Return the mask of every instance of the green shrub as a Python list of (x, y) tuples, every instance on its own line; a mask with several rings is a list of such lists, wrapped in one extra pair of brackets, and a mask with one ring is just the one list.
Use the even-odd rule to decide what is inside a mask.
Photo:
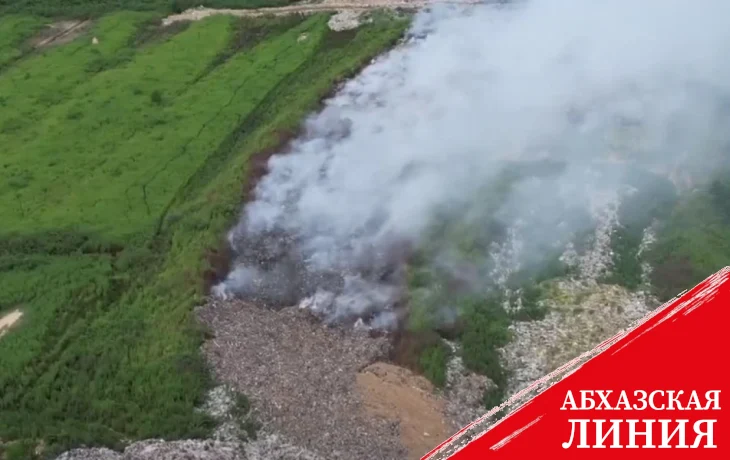
[(150, 95), (150, 101), (155, 105), (162, 105), (163, 101), (163, 97), (161, 92), (158, 90), (154, 90)]
[(502, 387), (499, 387), (486, 390), (483, 397), (483, 404), (486, 409), (489, 410), (503, 403), (505, 399), (505, 391)]
[(534, 321), (543, 319), (547, 313), (547, 309), (545, 307), (541, 306), (539, 302), (543, 295), (543, 291), (539, 285), (534, 283), (529, 283), (522, 287), (523, 288), (519, 291), (521, 302), (521, 308), (512, 315), (513, 320), (524, 321)]
[(464, 324), (464, 329), (461, 339), (463, 360), (466, 367), (476, 372), (488, 376), (499, 388), (507, 384), (507, 374), (501, 363), (500, 355), (498, 349), (506, 345), (512, 339), (508, 328), (510, 321), (508, 316), (497, 298), (488, 298), (486, 299), (469, 299), (463, 305), (465, 319)]
[(677, 192), (672, 182), (666, 178), (637, 168), (633, 168), (627, 171), (626, 180), (627, 185), (634, 187), (635, 192), (622, 200), (618, 211), (619, 228), (615, 230), (611, 237), (611, 245), (613, 253), (613, 265), (610, 275), (602, 281), (609, 283), (621, 285), (629, 289), (636, 289), (642, 282), (642, 260), (638, 253), (646, 229), (656, 220), (662, 221), (668, 218), (677, 201)]
[(724, 208), (726, 204), (720, 200), (724, 192), (718, 181), (728, 180), (721, 176), (715, 183), (696, 192), (683, 197), (677, 204), (668, 219), (663, 222), (657, 234), (657, 241), (647, 254), (647, 260), (652, 266), (651, 280), (652, 288), (660, 300), (668, 300), (685, 290), (691, 288), (718, 270), (728, 265), (730, 258), (730, 224), (727, 220)]
[(446, 385), (447, 371), (447, 365), (450, 358), (450, 350), (448, 346), (442, 342), (440, 342), (427, 348), (421, 353), (420, 362), (420, 366), (424, 375), (438, 388), (442, 388)]
[(5, 451), (0, 450), (0, 454), (3, 454), (2, 458), (8, 460), (32, 460), (40, 458), (35, 453), (35, 446), (33, 441), (27, 441), (23, 441), (11, 443), (5, 447)]
[(724, 218), (726, 222), (730, 223), (730, 180), (726, 179), (716, 179), (711, 184), (709, 188), (709, 194), (712, 200), (714, 206), (718, 211), (720, 215)]

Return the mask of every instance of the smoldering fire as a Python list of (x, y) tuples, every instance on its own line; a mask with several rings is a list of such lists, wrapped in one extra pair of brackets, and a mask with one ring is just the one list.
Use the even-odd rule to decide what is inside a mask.
[[(405, 262), (410, 249), (423, 244), (437, 211), (466, 208), (460, 215), (479, 214), (484, 186), (498, 180), (507, 161), (546, 158), (563, 164), (560, 171), (516, 190), (499, 206), (507, 225), (522, 221), (520, 238), (533, 244), (524, 263), (537, 263), (545, 243), (566, 241), (581, 220), (555, 214), (586, 208), (594, 195), (619, 190), (621, 173), (609, 174), (608, 160), (619, 158), (665, 174), (691, 163), (698, 177), (715, 167), (726, 154), (728, 130), (717, 128), (727, 121), (730, 86), (730, 30), (724, 21), (730, 13), (730, 3), (723, 0), (647, 0), (639, 3), (626, 0), (534, 0), (505, 6), (481, 5), (467, 9), (439, 7), (417, 14), (406, 43), (377, 60), (307, 120), (303, 136), (269, 161), (269, 173), (261, 180), (229, 239), (237, 255), (233, 271), (215, 290), (220, 295), (239, 295), (275, 306), (300, 303), (331, 320), (365, 318), (378, 328), (394, 325), (403, 289)], [(441, 251), (438, 258), (449, 258), (448, 251)], [(430, 261), (448, 267), (447, 260)]]

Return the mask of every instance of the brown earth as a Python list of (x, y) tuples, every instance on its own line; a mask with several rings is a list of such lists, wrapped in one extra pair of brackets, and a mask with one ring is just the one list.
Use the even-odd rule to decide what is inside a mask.
[(454, 430), (444, 420), (445, 400), (435, 395), (433, 385), (426, 379), (406, 369), (384, 362), (376, 362), (357, 374), (357, 387), (367, 412), (375, 416), (398, 423), (400, 428), (400, 438), (402, 443), (408, 450), (408, 459), (418, 460), (444, 440), (453, 434)]

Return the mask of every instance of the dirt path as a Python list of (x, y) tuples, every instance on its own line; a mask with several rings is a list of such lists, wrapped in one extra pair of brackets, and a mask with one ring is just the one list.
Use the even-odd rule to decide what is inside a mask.
[(30, 42), (34, 48), (40, 48), (67, 43), (71, 41), (83, 33), (93, 23), (89, 20), (73, 20), (69, 21), (60, 21), (51, 24), (35, 38)]
[(391, 9), (418, 9), (437, 4), (448, 4), (465, 5), (481, 3), (481, 0), (326, 0), (316, 3), (303, 2), (293, 5), (281, 7), (250, 9), (228, 9), (194, 8), (169, 16), (162, 21), (162, 25), (166, 26), (181, 21), (196, 21), (214, 15), (231, 15), (241, 17), (248, 17), (270, 15), (303, 14), (307, 14), (330, 11), (363, 11), (386, 8)]

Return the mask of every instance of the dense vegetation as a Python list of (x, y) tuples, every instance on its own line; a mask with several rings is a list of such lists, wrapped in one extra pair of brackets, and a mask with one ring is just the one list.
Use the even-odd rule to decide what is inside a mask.
[[(507, 344), (512, 337), (507, 327), (514, 321), (541, 319), (546, 312), (539, 302), (542, 293), (541, 282), (565, 274), (568, 268), (554, 260), (525, 268), (509, 276), (505, 286), (498, 285), (489, 273), (494, 267), (489, 255), (494, 244), (504, 243), (507, 237), (505, 222), (497, 217), (497, 212), (515, 186), (524, 179), (538, 175), (548, 176), (561, 171), (561, 165), (542, 162), (507, 164), (496, 180), (483, 190), (475, 199), (478, 203), (468, 202), (463, 209), (449, 208), (434, 224), (426, 243), (410, 261), (408, 286), (410, 295), (408, 331), (421, 337), (419, 345), (408, 351), (420, 356), (416, 367), (438, 387), (444, 386), (446, 379), (446, 366), (451, 352), (438, 336), (459, 341), (464, 366), (476, 372), (488, 376), (497, 386), (484, 394), (484, 405), (490, 408), (503, 401), (508, 375), (502, 364), (499, 349)], [(432, 262), (446, 256), (452, 264), (442, 268)], [(507, 310), (504, 305), (521, 305), (519, 309)], [(478, 215), (463, 213), (479, 209)]]
[(0, 24), (0, 70), (9, 65), (24, 54), (26, 49), (25, 42), (37, 31), (42, 27), (43, 23), (39, 18), (25, 15), (9, 15), (4, 17)]
[(639, 169), (629, 169), (625, 179), (626, 185), (632, 188), (633, 192), (621, 200), (618, 212), (619, 227), (612, 233), (613, 266), (608, 277), (603, 282), (620, 285), (632, 290), (642, 287), (642, 269), (641, 265), (645, 260), (645, 254), (640, 253), (645, 230), (660, 222), (666, 221), (677, 201), (677, 191), (674, 185), (668, 178)]
[(662, 222), (656, 244), (646, 257), (653, 266), (652, 282), (655, 292), (661, 300), (669, 300), (685, 289), (689, 289), (720, 269), (730, 264), (730, 194), (730, 174), (722, 172), (707, 185), (700, 187), (691, 193), (681, 197), (666, 220)]
[[(236, 218), (252, 156), (276, 149), (297, 130), (301, 119), (341, 80), (400, 37), (406, 23), (388, 16), (353, 31), (330, 32), (326, 15), (247, 20), (218, 17), (162, 32), (151, 29), (152, 13), (120, 12), (102, 17), (86, 35), (66, 45), (29, 54), (0, 72), (0, 215), (3, 223), (0, 238), (0, 314), (18, 308), (24, 314), (18, 326), (0, 340), (0, 437), (10, 458), (29, 458), (40, 442), (48, 455), (78, 444), (116, 446), (124, 439), (205, 435), (212, 421), (195, 409), (210, 382), (198, 349), (204, 334), (193, 319), (193, 307), (203, 299), (205, 274), (226, 230)], [(1, 35), (0, 55), (12, 57), (35, 24), (33, 17), (1, 17), (0, 29), (16, 35)]]
[[(627, 178), (628, 185), (634, 187), (635, 192), (621, 203), (619, 210), (619, 227), (612, 236), (613, 266), (611, 273), (603, 282), (618, 284), (631, 289), (648, 289), (662, 301), (667, 301), (686, 289), (690, 289), (704, 279), (727, 265), (730, 258), (730, 173), (721, 169), (715, 173), (714, 177), (704, 178), (692, 189), (679, 192), (671, 181), (665, 177), (643, 171), (633, 171)], [(653, 228), (656, 240), (643, 252), (640, 247), (646, 228)], [(641, 263), (648, 263), (651, 268), (650, 280), (641, 280)]]
[[(495, 286), (488, 272), (491, 267), (487, 258), (491, 245), (505, 241), (504, 223), (495, 218), (495, 212), (516, 184), (529, 174), (530, 167), (517, 170), (508, 168), (486, 191), (480, 202), (481, 216), (470, 220), (451, 213), (435, 224), (432, 234), (410, 263), (409, 282), (410, 304), (409, 329), (422, 337), (418, 346), (408, 351), (420, 356), (416, 367), (437, 386), (444, 386), (449, 349), (438, 336), (459, 341), (464, 365), (473, 371), (489, 376), (498, 387), (484, 394), (485, 407), (492, 408), (504, 399), (508, 373), (502, 366), (499, 350), (511, 340), (509, 329), (511, 322), (539, 319), (546, 313), (541, 299), (548, 294), (544, 281), (571, 275), (571, 269), (556, 258), (549, 257), (542, 264), (512, 274), (504, 287)], [(612, 267), (602, 283), (620, 285), (630, 290), (649, 289), (661, 300), (668, 300), (727, 265), (730, 258), (730, 173), (722, 172), (709, 182), (702, 182), (693, 190), (679, 192), (667, 177), (636, 167), (628, 166), (620, 171), (626, 192), (618, 209), (618, 226), (611, 235)], [(578, 250), (591, 239), (594, 226), (577, 227), (582, 229), (571, 239)], [(642, 247), (646, 229), (652, 229), (656, 240), (646, 248)], [(454, 275), (460, 272), (482, 283), (476, 287)], [(449, 260), (449, 266), (442, 271), (432, 262), (446, 256)], [(650, 280), (643, 279), (644, 263), (651, 267)], [(517, 310), (505, 309), (505, 305), (521, 305)]]

